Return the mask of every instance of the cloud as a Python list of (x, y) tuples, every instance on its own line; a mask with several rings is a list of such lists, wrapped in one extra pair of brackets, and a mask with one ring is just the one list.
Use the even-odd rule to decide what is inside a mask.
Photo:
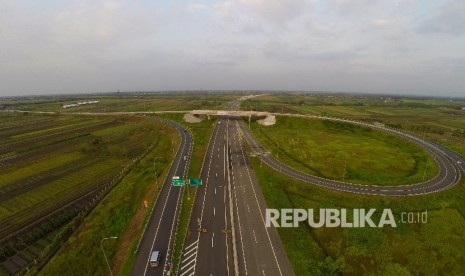
[(392, 25), (392, 21), (384, 19), (376, 19), (372, 21), (373, 25), (377, 27), (383, 28), (388, 27), (391, 25)]
[(365, 89), (374, 92), (389, 89), (402, 90), (402, 86), (416, 91), (437, 89), (463, 93), (464, 63), (462, 36), (465, 32), (464, 5), (461, 1), (450, 1), (437, 4), (415, 0), (239, 0), (181, 1), (86, 0), (36, 1), (21, 0), (0, 1), (0, 94), (43, 92), (130, 90), (209, 88), (232, 89), (238, 88), (319, 89), (350, 90)]
[[(236, 24), (244, 23), (243, 29), (248, 29), (263, 30), (267, 28), (287, 28), (290, 22), (297, 20), (307, 13), (307, 15), (311, 6), (311, 1), (305, 0), (239, 0), (229, 0), (215, 5), (215, 9), (220, 16), (229, 23), (233, 22)], [(246, 25), (262, 25), (261, 28), (254, 28)]]
[(330, 9), (340, 15), (346, 16), (350, 15), (359, 14), (363, 14), (368, 12), (370, 8), (377, 5), (379, 2), (379, 0), (328, 0), (329, 6)]
[(190, 4), (192, 5), (188, 5), (187, 9), (188, 11), (193, 13), (198, 12), (205, 9), (206, 7), (206, 5), (204, 4)]
[(459, 35), (463, 35), (465, 32), (465, 2), (461, 1), (448, 1), (439, 5), (433, 10), (433, 16), (426, 18), (421, 22), (417, 28), (417, 31), (423, 34), (436, 34)]
[(104, 47), (116, 44), (129, 39), (135, 39), (156, 30), (152, 19), (153, 11), (132, 9), (128, 4), (124, 4), (112, 1), (97, 2), (91, 1), (83, 1), (59, 12), (55, 17), (53, 21), (53, 29), (57, 44), (62, 41), (71, 46), (78, 44), (79, 46), (90, 44)]
[(250, 13), (263, 19), (272, 24), (276, 24), (281, 26), (285, 26), (289, 22), (298, 18), (308, 10), (310, 2), (306, 0), (289, 0), (285, 1), (281, 0), (241, 0), (243, 7)]

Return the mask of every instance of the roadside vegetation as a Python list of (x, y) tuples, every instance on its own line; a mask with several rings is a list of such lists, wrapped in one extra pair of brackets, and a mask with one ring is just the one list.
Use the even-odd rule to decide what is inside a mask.
[(150, 144), (149, 149), (141, 160), (137, 162), (123, 179), (84, 220), (79, 228), (68, 240), (57, 254), (40, 273), (40, 275), (107, 275), (108, 271), (100, 244), (101, 240), (106, 237), (115, 236), (119, 239), (111, 239), (104, 241), (103, 245), (107, 257), (116, 275), (122, 273), (126, 275), (130, 273), (130, 265), (134, 260), (134, 253), (147, 218), (169, 170), (170, 165), (180, 141), (176, 131), (157, 120), (142, 119), (158, 131)]
[[(278, 228), (278, 231), (294, 270), (297, 275), (386, 275), (439, 275), (446, 271), (450, 275), (461, 275), (465, 269), (465, 255), (463, 251), (465, 240), (463, 233), (465, 225), (465, 181), (463, 180), (455, 187), (437, 194), (415, 197), (385, 197), (360, 195), (331, 191), (306, 183), (294, 180), (280, 174), (265, 166), (260, 166), (260, 161), (252, 157), (252, 163), (266, 200), (268, 208), (298, 208), (319, 210), (321, 208), (341, 208), (356, 209), (361, 208), (392, 209), (398, 228), (387, 226), (383, 228), (330, 228), (324, 227), (314, 229), (303, 223), (297, 228)], [(400, 224), (401, 212), (424, 212), (426, 209), (428, 216), (427, 223)]]
[[(265, 166), (254, 156), (251, 161), (258, 178), (269, 208), (296, 208), (313, 209), (328, 208), (367, 209), (374, 208), (378, 210), (392, 208), (398, 228), (385, 227), (381, 228), (312, 228), (303, 223), (297, 228), (277, 228), (296, 275), (436, 275), (440, 274), (461, 275), (465, 269), (465, 255), (462, 250), (465, 245), (465, 238), (462, 233), (465, 226), (465, 183), (464, 178), (454, 187), (440, 193), (415, 197), (384, 197), (359, 195), (328, 190), (284, 176)], [(388, 126), (415, 132), (419, 135), (437, 141), (465, 155), (465, 113), (461, 109), (465, 104), (464, 100), (430, 99), (380, 96), (365, 96), (330, 94), (299, 95), (284, 94), (265, 96), (243, 102), (241, 109), (250, 110), (330, 116), (382, 123)], [(405, 168), (412, 168), (407, 162), (402, 169), (403, 160), (415, 160), (419, 166), (424, 166), (424, 154), (391, 136), (385, 138), (376, 131), (367, 131), (362, 128), (341, 125), (323, 121), (277, 117), (277, 126), (265, 127), (251, 124), (255, 134), (280, 160), (291, 163), (293, 167), (312, 172), (312, 167), (319, 168), (311, 160), (322, 150), (332, 152), (333, 156), (319, 156), (319, 162), (341, 168), (345, 166), (336, 160), (326, 161), (335, 155), (344, 161), (345, 157), (340, 151), (353, 154), (354, 147), (366, 148), (378, 153), (377, 159), (364, 165), (361, 160), (348, 160), (346, 177), (369, 176), (364, 180), (371, 179), (370, 174), (350, 174), (357, 169), (369, 169), (375, 180), (382, 166), (395, 166), (385, 180), (406, 172)], [(425, 212), (429, 215), (427, 223), (400, 224), (402, 212)], [(425, 170), (413, 169), (410, 180), (422, 178)], [(426, 174), (430, 178), (434, 171), (426, 166)], [(330, 176), (332, 171), (319, 170), (313, 172), (317, 174), (323, 172)], [(340, 179), (343, 172), (338, 171), (333, 178)], [(361, 143), (351, 144), (355, 135)], [(363, 159), (369, 157), (372, 153), (366, 152)], [(384, 148), (384, 155), (378, 151)], [(397, 158), (388, 158), (394, 154)], [(386, 163), (377, 163), (378, 159)]]
[(347, 123), (303, 118), (279, 117), (275, 125), (271, 126), (263, 126), (256, 123), (250, 124), (254, 134), (274, 156), (289, 166), (310, 174), (331, 179), (361, 184), (380, 185), (388, 185), (392, 186), (422, 182), (431, 179), (439, 172), (434, 160), (418, 146), (404, 139), (379, 131), (368, 128)]
[(108, 117), (44, 115), (25, 113), (0, 113), (0, 209), (0, 273), (17, 273), (33, 262), (41, 260), (40, 266), (58, 245), (61, 239), (65, 239), (73, 227), (68, 227), (68, 223), (74, 223), (75, 217), (94, 205), (120, 178), (127, 169), (153, 142), (157, 136), (156, 128), (137, 117)]
[(465, 113), (462, 109), (465, 105), (465, 99), (449, 99), (371, 95), (329, 94), (318, 93), (308, 94), (283, 93), (268, 95), (245, 101), (241, 106), (241, 110), (250, 110), (267, 111), (279, 113), (292, 113), (331, 116), (382, 123), (388, 126), (410, 131), (438, 142), (465, 155)]
[[(15, 98), (4, 100), (2, 103), (5, 108), (32, 111), (50, 111), (67, 113), (74, 112), (120, 112), (143, 111), (147, 112), (154, 111), (177, 110), (212, 109), (223, 109), (226, 103), (237, 97), (237, 95), (225, 94), (211, 94), (204, 92), (194, 93), (178, 93), (174, 92), (166, 93), (135, 92), (133, 93), (115, 93), (99, 94), (58, 96), (49, 96), (33, 97), (29, 99), (23, 98)], [(96, 104), (91, 104), (68, 108), (62, 108), (65, 105), (87, 101), (100, 101)]]

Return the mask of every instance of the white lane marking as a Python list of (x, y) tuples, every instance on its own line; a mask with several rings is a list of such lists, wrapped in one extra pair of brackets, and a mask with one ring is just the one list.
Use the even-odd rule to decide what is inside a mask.
[[(237, 257), (236, 240), (235, 236), (234, 213), (232, 195), (231, 181), (230, 177), (230, 173), (232, 170), (232, 163), (230, 167), (229, 159), (228, 157), (228, 164), (227, 168), (228, 174), (228, 187), (227, 185), (228, 192), (229, 210), (230, 216), (231, 234), (233, 254), (234, 271), (234, 275), (239, 276), (238, 261)], [(229, 153), (231, 156), (231, 146), (229, 140), (229, 118), (228, 120), (228, 124), (226, 130), (227, 137), (227, 141)], [(228, 266), (228, 274), (229, 272), (229, 264)]]
[[(248, 166), (245, 166), (253, 192), (256, 204), (257, 204), (260, 215), (263, 225), (265, 231), (268, 238), (269, 244), (272, 250), (275, 261), (276, 264), (280, 275), (283, 275), (277, 258), (276, 253), (266, 226), (265, 227), (265, 223), (263, 213), (257, 197), (255, 189)], [(243, 159), (243, 161), (246, 162), (245, 156), (244, 149), (242, 146), (241, 148)], [(238, 121), (237, 123), (236, 121), (237, 125), (238, 127)]]
[(214, 216), (216, 216), (216, 208), (214, 206), (213, 211)]
[(198, 241), (199, 240), (195, 241), (191, 244), (184, 249), (187, 250), (198, 243)]
[[(196, 255), (196, 251), (194, 251), (198, 248), (195, 247), (193, 248), (191, 248), (193, 249), (189, 252), (184, 253), (183, 258), (184, 259), (182, 263), (191, 259), (191, 257), (195, 257)], [(187, 254), (189, 255), (186, 255)]]
[(184, 252), (183, 256), (184, 258), (188, 258), (190, 257), (186, 255), (188, 255), (193, 252), (193, 250), (195, 254), (196, 252), (194, 250), (198, 249), (197, 248), (197, 246), (193, 247), (190, 247), (192, 248)]
[[(171, 244), (173, 236), (173, 232), (176, 231), (177, 224), (178, 220), (177, 219), (173, 219), (168, 242), (167, 255), (169, 254), (171, 248)], [(181, 188), (183, 189), (179, 192), (176, 204), (175, 214), (174, 218), (178, 217), (179, 213), (178, 209), (180, 209), (180, 201), (184, 193), (184, 187)], [(163, 272), (163, 275), (165, 275), (165, 269)], [(153, 249), (152, 250), (153, 252)]]
[(214, 233), (212, 233), (211, 243), (211, 247), (214, 247)]
[(195, 258), (193, 259), (189, 262), (187, 263), (182, 267), (181, 266), (181, 270), (182, 270), (196, 260)]
[[(181, 264), (185, 264), (180, 268), (180, 271), (184, 270), (185, 271), (181, 272), (180, 276), (187, 274), (189, 271), (194, 270), (195, 272), (195, 268), (197, 253), (199, 239), (194, 242), (187, 247), (190, 248), (189, 252), (185, 252), (183, 256), (183, 259)], [(194, 263), (194, 264), (190, 266), (188, 265), (192, 264), (193, 261)], [(187, 267), (188, 267), (187, 270), (185, 270), (183, 269)], [(193, 258), (193, 259), (190, 258), (194, 257)]]
[(214, 193), (216, 196), (216, 186), (214, 189)]
[(186, 270), (179, 275), (180, 276), (187, 275), (185, 274), (190, 273), (188, 272), (192, 270), (194, 271), (190, 274), (188, 275), (194, 275), (195, 271), (195, 261), (193, 265), (192, 265)]
[[(167, 184), (169, 185), (168, 194), (165, 200), (162, 210), (159, 223), (158, 223), (152, 243), (147, 260), (146, 265), (144, 272), (144, 275), (146, 275), (149, 261), (150, 260), (150, 256), (153, 250), (154, 244), (157, 237), (159, 228), (164, 215), (164, 213), (168, 200), (171, 190), (172, 186), (171, 184)], [(186, 145), (186, 143), (184, 143), (180, 152), (181, 154), (177, 160), (177, 162), (176, 167), (174, 171), (174, 175), (176, 175), (178, 170), (181, 159), (181, 156), (185, 149)], [(156, 202), (155, 205), (156, 207)]]
[(247, 269), (247, 264), (245, 256), (243, 240), (242, 234), (242, 230), (241, 225), (239, 212), (238, 207), (238, 203), (236, 191), (234, 191), (234, 195), (236, 208), (237, 218), (238, 222), (239, 230), (241, 245), (243, 260), (245, 272), (245, 276), (246, 275), (248, 274)]
[[(209, 178), (210, 174), (210, 170), (213, 158), (214, 149), (216, 144), (216, 141), (218, 133), (218, 129), (215, 129), (215, 133), (214, 135), (212, 149), (210, 154), (210, 158), (208, 166), (207, 177), (206, 177), (204, 193), (202, 204), (202, 207), (200, 217), (200, 225), (201, 225), (203, 218), (204, 209), (205, 205), (206, 196), (208, 187)], [(195, 263), (193, 267), (194, 270), (192, 274), (190, 275), (194, 275), (195, 272), (196, 262), (198, 254), (198, 248), (197, 246), (196, 254)], [(199, 241), (200, 237), (200, 233), (199, 231), (197, 238), (197, 242)]]
[(248, 203), (247, 206), (248, 213), (250, 213), (250, 209)]
[(223, 158), (224, 162), (224, 166), (223, 179), (227, 178), (226, 177), (226, 157), (227, 159), (226, 152), (226, 144), (224, 144), (224, 160)]
[(258, 245), (258, 243), (255, 232), (253, 229), (253, 234), (255, 243), (257, 243)]

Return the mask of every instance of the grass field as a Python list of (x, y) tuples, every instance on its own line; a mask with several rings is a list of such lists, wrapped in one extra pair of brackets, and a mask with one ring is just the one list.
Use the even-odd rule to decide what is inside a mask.
[(252, 164), (257, 175), (267, 203), (268, 208), (311, 208), (317, 210), (321, 208), (375, 208), (379, 210), (389, 207), (393, 211), (396, 221), (400, 221), (400, 212), (421, 212), (428, 210), (428, 223), (403, 224), (398, 222), (397, 228), (386, 227), (382, 228), (311, 228), (302, 223), (298, 228), (277, 228), (296, 275), (336, 275), (342, 273), (346, 275), (439, 275), (446, 271), (450, 275), (461, 275), (465, 269), (465, 255), (462, 250), (465, 245), (465, 238), (462, 234), (465, 223), (465, 184), (463, 180), (458, 186), (438, 194), (409, 198), (370, 197), (326, 190), (309, 184), (296, 181), (281, 175), (265, 166), (261, 167), (259, 161), (252, 157)]
[(245, 101), (241, 106), (241, 110), (253, 110), (277, 112), (332, 116), (383, 123), (389, 126), (411, 131), (441, 143), (465, 155), (465, 111), (460, 111), (465, 105), (465, 99), (443, 99), (384, 96), (370, 96), (342, 94), (291, 94), (273, 94)]
[[(150, 210), (155, 202), (156, 194), (161, 187), (165, 173), (169, 170), (167, 161), (171, 159), (162, 158), (165, 167), (162, 175), (158, 172), (152, 172), (153, 168), (146, 167), (151, 163), (144, 161), (122, 181), (108, 197), (86, 220), (85, 229), (76, 233), (60, 254), (56, 256), (44, 270), (43, 275), (58, 273), (65, 273), (69, 275), (79, 275), (79, 267), (86, 264), (90, 263), (89, 272), (94, 270), (93, 275), (105, 275), (105, 267), (101, 267), (100, 251), (96, 250), (90, 257), (69, 268), (63, 269), (62, 264), (68, 262), (79, 252), (88, 250), (92, 252), (95, 241), (99, 241), (103, 236), (101, 232), (107, 233), (108, 236), (115, 235), (122, 237), (116, 243), (105, 248), (116, 274), (130, 275), (134, 264), (136, 247), (142, 233), (142, 227), (148, 216)], [(194, 136), (195, 141), (189, 173), (189, 177), (198, 177), (204, 156), (212, 130), (212, 122), (207, 121), (199, 124), (184, 124), (181, 115), (164, 115), (163, 117), (177, 121), (186, 125)], [(190, 213), (193, 205), (196, 188), (188, 186), (189, 192), (184, 195), (181, 214), (176, 240), (176, 247), (173, 255), (179, 253), (186, 233)], [(128, 198), (126, 194), (135, 193), (142, 194), (149, 189), (145, 197), (137, 196), (123, 202), (140, 207), (136, 210), (124, 206), (123, 210), (115, 210), (115, 206), (107, 202), (113, 201), (120, 202), (122, 197)], [(160, 154), (175, 153), (164, 146), (164, 148), (154, 149), (155, 161), (158, 165)], [(103, 225), (99, 221), (103, 220), (102, 216), (116, 217)], [(141, 206), (147, 197), (151, 198), (148, 210)], [(174, 130), (166, 137), (160, 137), (166, 139), (175, 137), (179, 138)], [(159, 175), (158, 179), (146, 178), (141, 178), (141, 172), (144, 176), (153, 175)], [(125, 183), (132, 183), (130, 187), (120, 188)], [(114, 231), (110, 233), (107, 228), (114, 226)], [(156, 181), (157, 185), (149, 186)], [(122, 216), (122, 219), (115, 219)], [(180, 141), (170, 146), (172, 147)]]
[[(104, 112), (123, 111), (127, 112), (132, 111), (154, 111), (177, 110), (210, 109), (223, 109), (226, 103), (238, 97), (236, 95), (226, 94), (212, 94), (206, 92), (197, 94), (187, 93), (119, 93), (94, 95), (82, 96), (84, 95), (63, 97), (46, 97), (26, 99), (25, 98), (11, 99), (3, 103), (7, 108), (31, 111), (53, 111), (66, 113), (73, 112)], [(65, 109), (61, 106), (86, 101), (95, 101), (98, 100), (99, 104), (89, 105), (83, 105), (76, 107)]]
[[(335, 208), (392, 209), (398, 227), (370, 228), (315, 228), (302, 224), (297, 228), (278, 228), (279, 233), (296, 275), (438, 275), (446, 273), (450, 275), (462, 275), (465, 270), (465, 256), (462, 249), (465, 245), (465, 238), (462, 234), (465, 223), (465, 182), (463, 178), (457, 186), (437, 194), (415, 197), (398, 198), (357, 195), (329, 190), (288, 178), (260, 164), (258, 158), (252, 158), (252, 164), (257, 175), (269, 208), (302, 208), (306, 209)], [(344, 160), (347, 153), (347, 169), (344, 178), (362, 184), (373, 178), (380, 184), (403, 179), (412, 182), (434, 175), (431, 160), (425, 163), (425, 157), (421, 150), (396, 138), (375, 132), (322, 121), (277, 117), (277, 126), (265, 127), (252, 124), (254, 133), (279, 159), (308, 172), (337, 179), (342, 179), (344, 165), (334, 157)], [(251, 110), (333, 116), (382, 123), (392, 127), (408, 130), (439, 142), (461, 153), (465, 154), (465, 113), (459, 109), (465, 105), (465, 100), (429, 99), (340, 95), (269, 95), (244, 102), (242, 110)], [(424, 212), (428, 212), (428, 223), (400, 224), (401, 212)]]
[[(154, 203), (157, 194), (167, 173), (176, 148), (179, 144), (179, 139), (174, 129), (162, 125), (159, 121), (154, 120), (150, 123), (158, 129), (156, 138), (152, 141), (153, 147), (141, 161), (134, 166), (124, 178), (92, 212), (84, 221), (79, 230), (71, 236), (61, 251), (51, 260), (40, 274), (45, 275), (106, 275), (108, 271), (101, 251), (99, 242), (105, 237), (118, 236), (118, 240), (110, 240), (105, 242), (105, 250), (110, 262), (117, 272), (129, 273), (125, 270), (127, 262), (133, 261), (133, 254), (151, 207)], [(149, 208), (145, 208), (144, 201), (147, 201)], [(77, 254), (81, 257), (76, 258)]]
[(367, 128), (346, 123), (299, 118), (279, 117), (276, 124), (272, 126), (262, 126), (256, 123), (251, 125), (254, 134), (274, 156), (290, 166), (310, 174), (332, 179), (362, 184), (383, 185), (397, 185), (417, 183), (434, 177), (438, 171), (434, 160), (417, 146), (401, 138)]
[(68, 222), (72, 218), (58, 219), (62, 215), (84, 207), (104, 185), (109, 184), (126, 165), (146, 150), (157, 136), (156, 127), (136, 117), (121, 118), (117, 117), (96, 117), (45, 115), (14, 113), (0, 113), (0, 185), (0, 259), (12, 271), (19, 268), (6, 259), (43, 237), (47, 236), (50, 232)]

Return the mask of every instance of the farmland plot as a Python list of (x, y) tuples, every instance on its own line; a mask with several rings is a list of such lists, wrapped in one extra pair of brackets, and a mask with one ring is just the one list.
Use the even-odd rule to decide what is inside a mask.
[(146, 151), (158, 138), (154, 125), (141, 118), (135, 117), (128, 118), (110, 117), (43, 115), (8, 113), (0, 113), (0, 263), (0, 275), (16, 273), (39, 254), (47, 245), (47, 241), (53, 239), (53, 233), (62, 227), (90, 203), (94, 201), (97, 194), (108, 188), (131, 162)]

